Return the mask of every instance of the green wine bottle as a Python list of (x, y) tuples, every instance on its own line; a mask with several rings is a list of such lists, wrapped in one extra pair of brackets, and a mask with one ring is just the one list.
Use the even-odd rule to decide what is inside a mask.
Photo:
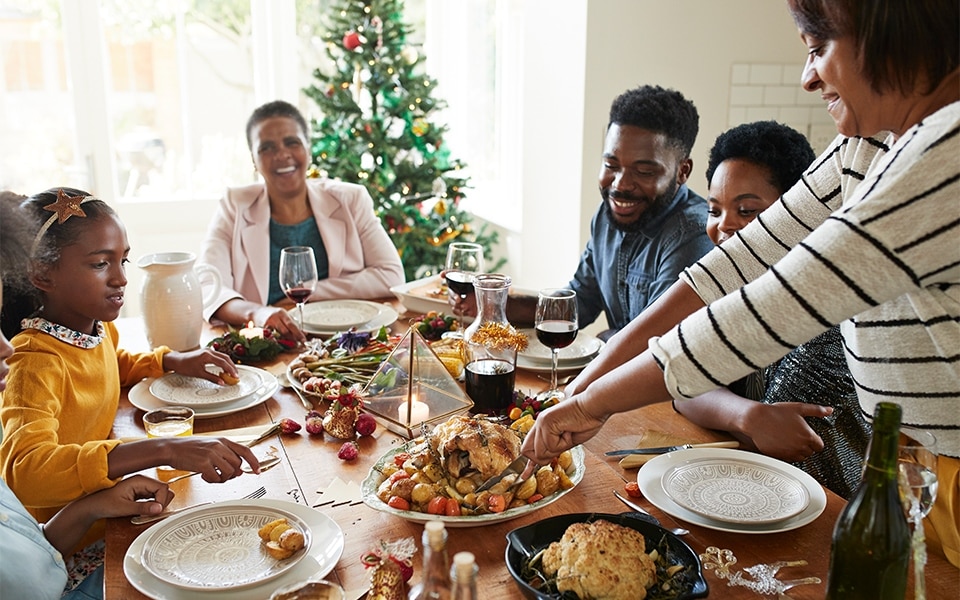
[(899, 404), (883, 402), (876, 406), (873, 424), (873, 435), (870, 443), (866, 466), (860, 486), (838, 518), (833, 534), (826, 600), (901, 600), (905, 597), (910, 551), (910, 531), (906, 520), (898, 491), (897, 459), (901, 408)]

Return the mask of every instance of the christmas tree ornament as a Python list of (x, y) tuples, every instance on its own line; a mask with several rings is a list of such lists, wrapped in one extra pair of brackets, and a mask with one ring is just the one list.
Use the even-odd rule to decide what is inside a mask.
[(415, 48), (411, 46), (405, 46), (400, 52), (400, 56), (404, 63), (411, 66), (415, 64), (419, 58), (419, 54)]
[(355, 31), (351, 31), (346, 33), (343, 37), (343, 47), (349, 51), (353, 51), (362, 45), (362, 40), (360, 35)]

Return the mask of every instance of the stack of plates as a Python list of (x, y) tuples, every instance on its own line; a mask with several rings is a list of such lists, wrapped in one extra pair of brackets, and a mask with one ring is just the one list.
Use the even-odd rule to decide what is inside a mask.
[(222, 386), (206, 380), (172, 373), (153, 379), (145, 379), (131, 388), (128, 396), (131, 404), (142, 410), (147, 411), (171, 405), (188, 406), (194, 410), (196, 419), (208, 418), (226, 415), (255, 406), (267, 400), (278, 390), (279, 384), (276, 377), (263, 369), (244, 365), (237, 365), (240, 380), (237, 384)]
[[(330, 335), (353, 328), (361, 332), (373, 332), (384, 326), (389, 326), (399, 317), (398, 312), (388, 305), (362, 300), (330, 300), (308, 303), (303, 306), (304, 332), (318, 335)], [(295, 322), (299, 322), (299, 310), (295, 307), (289, 311)]]
[[(315, 576), (323, 577), (336, 566), (344, 548), (344, 536), (337, 523), (317, 510), (290, 502), (273, 500), (237, 500), (193, 509), (171, 517), (141, 533), (129, 547), (124, 558), (124, 573), (134, 587), (151, 598), (176, 598), (186, 600), (260, 600), (267, 597), (277, 588)], [(306, 546), (288, 559), (279, 561), (269, 557), (261, 547), (258, 530), (264, 523), (283, 517), (304, 533)]]
[[(558, 354), (558, 370), (583, 368), (597, 355), (604, 345), (604, 342), (595, 337), (580, 333), (572, 344), (560, 350)], [(528, 337), (528, 346), (526, 350), (518, 354), (517, 361), (518, 367), (533, 371), (550, 372), (552, 363), (551, 350), (538, 341), (535, 329), (525, 329), (521, 331)]]
[(647, 462), (638, 472), (637, 480), (642, 493), (653, 504), (674, 517), (712, 529), (738, 533), (765, 533), (785, 531), (800, 527), (816, 519), (826, 507), (826, 495), (818, 482), (796, 467), (763, 455), (739, 450), (716, 448), (682, 450), (662, 455)]

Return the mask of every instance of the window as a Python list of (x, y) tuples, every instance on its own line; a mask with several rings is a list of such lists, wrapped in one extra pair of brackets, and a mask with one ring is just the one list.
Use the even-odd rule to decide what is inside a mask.
[[(320, 31), (331, 0), (187, 0), (157, 3), (146, 0), (0, 0), (0, 137), (7, 141), (0, 146), (0, 186), (27, 194), (61, 183), (125, 201), (161, 201), (219, 197), (225, 187), (256, 180), (242, 127), (254, 106), (278, 97), (296, 101), (307, 117), (320, 117), (301, 89), (312, 83), (312, 74), (326, 59)], [(504, 160), (499, 140), (497, 30), (509, 0), (466, 0), (454, 3), (431, 0), (407, 0), (403, 19), (414, 27), (410, 42), (424, 49), (428, 72), (441, 83), (437, 94), (450, 106), (439, 118), (448, 124), (451, 153), (467, 163), (472, 181), (466, 201), (489, 208), (486, 198), (498, 198), (496, 181)]]

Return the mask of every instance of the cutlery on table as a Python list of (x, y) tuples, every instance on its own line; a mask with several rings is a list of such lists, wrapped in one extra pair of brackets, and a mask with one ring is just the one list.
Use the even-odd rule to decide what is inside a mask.
[(539, 465), (530, 460), (526, 457), (521, 455), (506, 467), (502, 472), (495, 476), (488, 479), (476, 489), (477, 493), (488, 490), (509, 475), (520, 474), (511, 486), (512, 487), (518, 486), (527, 480), (536, 470)]
[[(276, 423), (256, 437), (257, 438), (241, 444), (249, 448), (255, 445), (277, 433), (280, 429), (280, 423)], [(199, 474), (199, 472), (190, 472), (185, 474), (179, 475), (168, 480), (164, 483), (170, 484)], [(272, 463), (271, 467), (277, 463)], [(280, 462), (278, 458), (276, 462)]]
[[(212, 501), (208, 501), (181, 508), (167, 511), (154, 515), (144, 515), (136, 516), (131, 519), (131, 524), (138, 525), (151, 523), (194, 508), (212, 503)], [(266, 495), (266, 488), (262, 486), (241, 499), (257, 499)]]
[(304, 407), (309, 410), (314, 410), (314, 407), (312, 403), (304, 394), (290, 379), (287, 373), (284, 372), (277, 376), (277, 378), (279, 383), (282, 387), (292, 389), (299, 399)]
[(723, 441), (692, 444), (685, 444), (670, 446), (639, 448), (617, 450), (605, 452), (606, 456), (616, 456), (640, 454), (661, 454), (685, 449), (698, 448), (735, 448), (739, 447), (739, 442), (734, 439), (729, 441)]
[[(644, 519), (658, 526), (662, 526), (659, 520), (637, 504), (628, 499), (616, 490), (612, 491), (618, 499), (630, 508), (639, 513), (649, 518)], [(677, 527), (679, 528), (664, 528), (666, 529), (675, 535), (680, 536), (688, 534), (689, 530)]]

